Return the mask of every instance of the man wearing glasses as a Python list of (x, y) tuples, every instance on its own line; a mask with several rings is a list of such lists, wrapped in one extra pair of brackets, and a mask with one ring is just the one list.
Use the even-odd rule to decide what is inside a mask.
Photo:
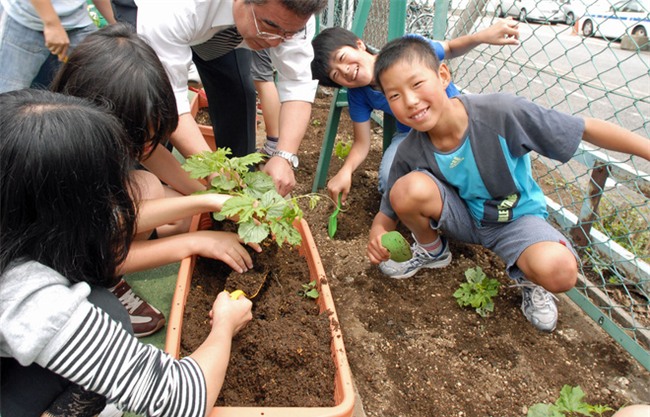
[[(217, 88), (219, 75), (219, 57), (237, 47), (242, 47), (257, 50), (269, 48), (271, 59), (278, 72), (278, 90), (282, 104), (280, 118), (280, 135), (276, 151), (263, 168), (274, 180), (279, 193), (286, 196), (296, 184), (293, 170), (298, 166), (297, 151), (308, 124), (318, 82), (312, 79), (310, 67), (313, 51), (310, 43), (315, 28), (313, 15), (325, 7), (327, 0), (137, 0), (138, 10), (137, 30), (154, 48), (166, 69), (175, 92), (179, 115), (179, 126), (170, 139), (172, 143), (185, 157), (209, 149), (191, 115), (187, 94), (187, 68), (191, 59), (196, 63), (210, 103), (217, 103), (221, 100), (221, 111), (217, 115), (233, 127), (247, 132), (247, 143), (242, 147), (241, 139), (235, 140), (215, 132), (217, 146), (237, 149), (235, 156), (241, 156), (255, 151), (255, 99), (249, 65), (239, 71), (247, 76), (240, 85), (232, 85), (231, 91), (225, 94)], [(253, 95), (245, 93), (248, 82)]]

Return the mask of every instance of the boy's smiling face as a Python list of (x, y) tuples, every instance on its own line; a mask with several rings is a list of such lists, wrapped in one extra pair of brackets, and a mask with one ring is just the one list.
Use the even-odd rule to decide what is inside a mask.
[(443, 111), (449, 99), (445, 91), (450, 81), (450, 74), (448, 68), (445, 64), (441, 64), (437, 72), (425, 65), (420, 61), (409, 62), (405, 60), (400, 60), (384, 71), (380, 78), (384, 93), (391, 109), (398, 120), (402, 123), (418, 131), (428, 131), (433, 129), (439, 122)]
[(336, 50), (332, 55), (330, 61), (330, 65), (329, 76), (332, 81), (344, 87), (350, 88), (363, 87), (372, 84), (373, 80), (374, 63), (376, 57), (367, 51), (364, 43), (360, 39), (357, 43), (358, 48), (354, 48), (349, 46), (344, 46)]

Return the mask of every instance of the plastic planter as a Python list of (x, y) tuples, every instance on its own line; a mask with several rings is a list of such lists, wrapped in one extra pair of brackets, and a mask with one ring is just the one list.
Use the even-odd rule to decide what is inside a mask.
[[(209, 417), (351, 417), (354, 409), (354, 393), (351, 375), (332, 295), (329, 287), (321, 260), (307, 222), (303, 219), (295, 224), (302, 236), (302, 244), (298, 249), (300, 254), (306, 259), (310, 274), (310, 279), (317, 282), (320, 295), (317, 300), (321, 312), (329, 311), (331, 338), (332, 359), (336, 368), (334, 384), (334, 396), (335, 406), (311, 408), (305, 407), (214, 407)], [(196, 258), (196, 256), (183, 259), (181, 263), (170, 313), (167, 332), (165, 350), (174, 357), (178, 358), (180, 350), (181, 333), (184, 311)], [(197, 215), (192, 219), (191, 230), (195, 232), (199, 228), (201, 215)]]

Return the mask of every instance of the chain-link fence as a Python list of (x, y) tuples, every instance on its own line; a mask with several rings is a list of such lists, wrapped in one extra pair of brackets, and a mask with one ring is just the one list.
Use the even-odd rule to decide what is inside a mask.
[[(449, 62), (455, 84), (464, 92), (477, 93), (508, 92), (526, 97), (542, 105), (568, 113), (610, 121), (646, 137), (650, 137), (650, 55), (647, 34), (650, 24), (648, 0), (449, 0), (331, 0), (322, 17), (322, 25), (350, 27), (354, 13), (362, 2), (372, 2), (365, 24), (362, 37), (368, 45), (379, 48), (397, 33), (414, 32), (439, 40), (477, 33), (495, 23), (500, 16), (511, 15), (518, 20), (520, 46), (499, 46), (481, 45), (464, 55)], [(534, 174), (545, 192), (552, 222), (568, 236), (582, 257), (579, 283), (568, 295), (646, 368), (650, 369), (650, 207), (650, 163), (639, 158), (594, 148), (584, 143), (568, 164), (562, 164), (537, 156), (533, 158)]]

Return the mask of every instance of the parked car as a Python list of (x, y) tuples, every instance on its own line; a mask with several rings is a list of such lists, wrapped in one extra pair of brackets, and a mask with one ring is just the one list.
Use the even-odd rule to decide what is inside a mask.
[(560, 3), (556, 0), (498, 0), (495, 9), (495, 13), (498, 17), (513, 16), (522, 21), (535, 21), (547, 23), (557, 23), (565, 21), (565, 17), (563, 13), (560, 9)]
[(560, 5), (560, 9), (564, 17), (564, 23), (571, 26), (572, 25), (585, 14), (586, 8), (585, 3), (581, 0), (566, 0)]
[(580, 19), (579, 28), (581, 28), (583, 35), (587, 37), (596, 35), (605, 38), (617, 40), (626, 35), (648, 36), (648, 30), (650, 30), (650, 0), (623, 0), (611, 6), (608, 10), (596, 11), (587, 10), (585, 16)]

